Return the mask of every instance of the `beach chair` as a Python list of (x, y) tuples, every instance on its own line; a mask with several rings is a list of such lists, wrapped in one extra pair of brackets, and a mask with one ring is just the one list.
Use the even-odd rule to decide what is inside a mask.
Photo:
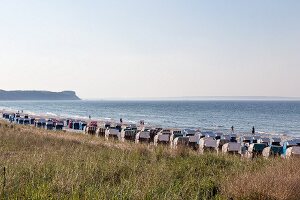
[(105, 124), (105, 128), (110, 128), (111, 126), (111, 122), (106, 122)]
[(230, 134), (230, 142), (238, 142), (237, 139), (237, 135), (233, 133), (234, 134)]
[(199, 145), (200, 139), (204, 137), (202, 133), (199, 131), (198, 131), (194, 133), (188, 133), (187, 136), (189, 139), (189, 141), (188, 146), (194, 150), (199, 150)]
[(215, 133), (212, 131), (204, 131), (200, 132), (202, 133), (204, 137), (209, 138), (214, 138), (214, 140), (217, 136), (216, 133)]
[(249, 158), (254, 158), (258, 156), (262, 155), (263, 150), (267, 147), (267, 144), (263, 143), (254, 143), (250, 144), (248, 149), (246, 157)]
[(169, 129), (164, 129), (160, 131), (154, 138), (154, 145), (157, 146), (159, 144), (169, 144), (170, 142), (171, 130)]
[[(172, 129), (171, 131), (170, 140), (170, 144), (171, 148), (172, 148), (174, 144), (174, 140), (178, 137), (185, 137), (185, 132), (183, 130), (179, 129)], [(178, 140), (175, 142), (179, 142)]]
[(286, 158), (296, 157), (300, 157), (300, 139), (294, 139), (290, 140), (283, 142), (283, 156)]
[(218, 154), (218, 141), (213, 137), (203, 137), (205, 138), (201, 138), (199, 142), (199, 149), (200, 153), (204, 153), (206, 151), (216, 151)]
[(258, 139), (259, 140), (262, 138), (259, 136), (253, 136), (252, 139), (252, 143), (258, 143)]
[(31, 116), (30, 120), (30, 124), (33, 125), (34, 125), (35, 121), (35, 118), (32, 118)]
[(136, 134), (135, 141), (135, 143), (150, 143), (151, 133), (150, 135), (151, 129), (145, 129), (141, 131), (140, 131)]
[(281, 142), (282, 142), (281, 138), (272, 138), (271, 141), (271, 145), (281, 146)]
[(227, 143), (222, 146), (222, 153), (225, 154), (237, 154), (241, 153), (241, 143), (231, 142)]
[(7, 113), (3, 113), (3, 118), (5, 119), (9, 119), (9, 114)]
[(63, 130), (64, 124), (64, 122), (62, 121), (55, 121), (54, 126), (56, 131), (57, 130), (58, 131)]
[(96, 136), (98, 137), (102, 137), (100, 136), (104, 137), (105, 136), (105, 132), (106, 128), (105, 129), (104, 125), (102, 125), (98, 127), (96, 131)]
[(221, 138), (224, 134), (221, 132), (216, 132), (215, 135), (215, 139), (217, 140), (221, 139)]
[(71, 120), (69, 120), (68, 123), (68, 127), (69, 129), (73, 129), (73, 123), (75, 123)]
[(150, 143), (153, 142), (154, 144), (154, 139), (157, 134), (163, 130), (162, 128), (153, 128), (155, 129), (151, 129), (150, 132)]
[(262, 153), (263, 157), (265, 158), (281, 156), (284, 154), (284, 148), (281, 144), (281, 138), (271, 138), (268, 143), (267, 141), (261, 143), (265, 143), (270, 145), (264, 149)]
[(257, 141), (257, 143), (262, 143), (268, 145), (270, 145), (271, 141), (271, 139), (269, 138), (259, 138)]
[(80, 121), (79, 124), (79, 130), (85, 130), (85, 128), (87, 125), (88, 124), (84, 121)]
[(126, 127), (122, 129), (121, 134), (121, 141), (125, 141), (126, 140), (130, 141), (134, 141), (136, 140), (137, 128), (135, 127)]
[(286, 158), (296, 157), (300, 158), (300, 146), (293, 146), (288, 148), (287, 147), (286, 154)]
[(105, 132), (105, 139), (108, 140), (110, 139), (108, 138), (118, 139), (116, 140), (121, 140), (121, 135), (120, 128), (118, 127), (109, 127), (111, 128), (107, 128)]
[(24, 120), (23, 124), (25, 125), (29, 125), (31, 122), (29, 118), (24, 118)]
[(79, 121), (75, 121), (74, 123), (73, 121), (73, 127), (71, 127), (75, 130), (80, 130), (80, 122)]
[(188, 147), (189, 145), (189, 137), (187, 136), (180, 136), (176, 137), (172, 142), (172, 144), (171, 148), (176, 149), (179, 147)]
[(272, 145), (270, 146), (269, 146), (265, 148), (264, 149), (262, 153), (262, 154), (264, 158), (275, 157), (279, 156), (280, 157), (283, 153), (283, 147), (281, 146)]
[(48, 130), (53, 130), (54, 126), (54, 124), (52, 120), (48, 120), (46, 123), (45, 129), (46, 128)]
[(18, 118), (18, 119), (17, 123), (21, 125), (25, 124), (24, 123), (24, 118)]
[(231, 136), (229, 135), (223, 135), (217, 140), (218, 142), (218, 146), (219, 150), (222, 150), (223, 145), (229, 143), (231, 140)]
[(97, 121), (92, 121), (86, 126), (85, 131), (85, 133), (88, 134), (92, 135), (96, 135), (97, 128), (98, 124)]

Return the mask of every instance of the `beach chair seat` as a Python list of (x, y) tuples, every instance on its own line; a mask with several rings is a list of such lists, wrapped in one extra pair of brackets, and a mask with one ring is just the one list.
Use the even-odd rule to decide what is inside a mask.
[(199, 149), (201, 153), (204, 153), (206, 151), (217, 151), (218, 153), (218, 141), (211, 137), (204, 137), (206, 138), (201, 138), (199, 142)]
[(271, 150), (272, 154), (277, 155), (281, 155), (283, 152), (283, 147), (281, 146), (271, 146)]
[(194, 134), (196, 135), (190, 136), (189, 137), (189, 143), (199, 143), (200, 137), (201, 139), (201, 134), (199, 133)]
[(287, 158), (294, 157), (300, 157), (300, 146), (294, 146), (287, 148), (286, 152), (286, 156)]
[(185, 136), (181, 136), (183, 137), (176, 137), (173, 142), (172, 147), (176, 149), (178, 146), (188, 146), (189, 144), (189, 138)]
[(249, 145), (248, 151), (253, 153), (256, 152), (258, 153), (263, 151), (263, 149), (267, 147), (267, 145), (263, 143), (256, 143), (254, 144), (250, 144), (250, 147)]
[(231, 152), (240, 152), (241, 150), (241, 143), (230, 142), (228, 147), (228, 151)]
[(62, 123), (56, 123), (55, 128), (57, 130), (63, 130), (64, 124)]
[(125, 130), (124, 133), (124, 139), (129, 140), (135, 141), (133, 140), (135, 140), (136, 132), (135, 130)]
[(171, 137), (167, 134), (162, 134), (164, 135), (158, 135), (158, 141), (161, 142), (169, 142), (170, 138)]
[(141, 132), (139, 136), (139, 139), (150, 139), (150, 132), (146, 131), (142, 132)]
[(135, 142), (137, 143), (144, 142), (148, 142), (149, 144), (151, 136), (150, 134), (150, 130), (145, 130), (147, 131), (141, 131), (136, 134), (135, 138)]
[(241, 143), (230, 142), (225, 144), (224, 144), (222, 148), (222, 153), (240, 153), (241, 151)]
[(105, 135), (106, 128), (102, 127), (99, 127), (96, 132), (96, 134), (98, 137), (102, 136), (106, 136)]
[(97, 127), (93, 126), (88, 126), (87, 129), (87, 133), (91, 135), (95, 135), (96, 133)]
[(109, 128), (111, 129), (107, 129), (105, 133), (105, 138), (108, 140), (110, 138), (121, 140), (121, 134), (119, 130), (120, 129), (114, 128)]

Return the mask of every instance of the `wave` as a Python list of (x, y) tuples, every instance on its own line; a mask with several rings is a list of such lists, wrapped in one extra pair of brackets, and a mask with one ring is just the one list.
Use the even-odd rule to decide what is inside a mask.
[(0, 110), (4, 111), (13, 112), (16, 110), (10, 107), (1, 106), (0, 109)]
[(39, 115), (37, 113), (30, 111), (25, 111), (26, 114), (31, 115)]
[(56, 116), (54, 117), (59, 116), (57, 114), (50, 112), (49, 112), (44, 113), (48, 116)]

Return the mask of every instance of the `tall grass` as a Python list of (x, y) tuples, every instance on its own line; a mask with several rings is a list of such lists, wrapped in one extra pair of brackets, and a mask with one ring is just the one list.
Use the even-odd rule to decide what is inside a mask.
[[(0, 194), (2, 198), (13, 199), (133, 199), (219, 199), (253, 197), (248, 195), (248, 190), (242, 190), (242, 187), (238, 187), (239, 182), (231, 182), (231, 177), (239, 177), (249, 179), (251, 174), (259, 174), (256, 176), (264, 176), (266, 170), (271, 170), (274, 163), (285, 163), (281, 161), (270, 161), (258, 159), (252, 161), (244, 160), (236, 156), (224, 156), (211, 153), (200, 155), (193, 151), (184, 149), (173, 151), (166, 147), (162, 146), (156, 148), (146, 145), (138, 145), (130, 143), (108, 142), (101, 138), (97, 138), (81, 134), (47, 131), (34, 128), (7, 124), (0, 121), (0, 168)], [(4, 167), (6, 168), (5, 180), (2, 172)], [(294, 174), (299, 175), (299, 171), (295, 170)], [(287, 165), (282, 164), (283, 169)], [(245, 178), (243, 175), (249, 173)], [(266, 175), (266, 179), (271, 178)]]
[(267, 166), (261, 170), (253, 172), (238, 172), (235, 176), (227, 177), (227, 181), (223, 184), (222, 189), (224, 193), (228, 197), (239, 199), (277, 199), (284, 200), (282, 199), (296, 200), (300, 200), (300, 159), (293, 159), (289, 160), (275, 160)]

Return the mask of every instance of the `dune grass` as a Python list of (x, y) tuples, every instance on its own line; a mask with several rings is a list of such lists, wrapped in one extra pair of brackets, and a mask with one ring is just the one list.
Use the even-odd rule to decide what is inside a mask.
[[(265, 181), (258, 186), (263, 187), (271, 179), (275, 181), (280, 180), (278, 173), (283, 173), (288, 163), (294, 166), (293, 170), (287, 172), (283, 176), (298, 175), (292, 182), (299, 182), (300, 174), (296, 167), (296, 160), (290, 163), (281, 159), (273, 160), (258, 159), (254, 160), (244, 160), (239, 157), (218, 155), (211, 153), (200, 155), (193, 151), (185, 149), (174, 151), (162, 146), (157, 148), (129, 143), (108, 142), (103, 139), (81, 134), (47, 131), (31, 127), (18, 126), (0, 122), (0, 194), (2, 199), (141, 199), (226, 199), (230, 198), (239, 199), (251, 199), (252, 197), (273, 198), (274, 196), (267, 192), (256, 187), (251, 187), (251, 184), (246, 184), (248, 178), (250, 183), (254, 175), (256, 182), (261, 176)], [(285, 195), (292, 190), (285, 186), (283, 195), (275, 195), (275, 199), (284, 199), (296, 197)], [(283, 170), (272, 172), (277, 165)], [(270, 189), (271, 185), (265, 188)]]
[(291, 159), (279, 162), (269, 163), (266, 167), (254, 172), (242, 172), (237, 173), (234, 177), (227, 177), (227, 181), (222, 185), (223, 189), (226, 193), (227, 197), (235, 199), (279, 199), (300, 200), (300, 159)]

